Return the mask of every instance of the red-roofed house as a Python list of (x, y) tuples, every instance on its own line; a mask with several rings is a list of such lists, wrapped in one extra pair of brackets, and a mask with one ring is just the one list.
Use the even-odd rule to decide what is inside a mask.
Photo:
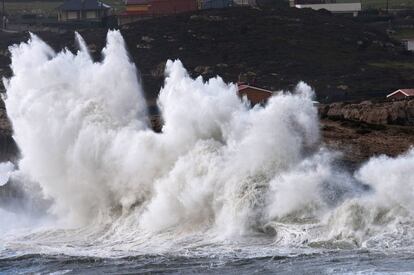
[(393, 99), (396, 100), (403, 99), (411, 97), (414, 97), (414, 89), (399, 89), (387, 95), (388, 100), (389, 99)]
[(198, 9), (198, 4), (197, 0), (126, 0), (126, 8), (124, 13), (119, 15), (119, 25), (130, 23), (146, 18), (176, 14), (184, 12), (194, 11)]
[(256, 87), (241, 83), (239, 83), (238, 86), (238, 92), (240, 97), (242, 97), (246, 96), (247, 98), (250, 102), (252, 106), (256, 105), (257, 104), (262, 104), (266, 102), (272, 95), (273, 94), (271, 91)]

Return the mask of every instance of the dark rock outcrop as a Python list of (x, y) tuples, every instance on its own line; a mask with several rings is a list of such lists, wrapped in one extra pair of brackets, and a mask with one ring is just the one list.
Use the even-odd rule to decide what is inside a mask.
[(6, 107), (5, 109), (4, 101), (0, 98), (0, 162), (10, 161), (15, 162), (18, 156), (19, 151), (17, 145), (12, 136), (13, 131), (10, 121), (7, 116)]
[(321, 116), (325, 118), (340, 120), (346, 120), (357, 121), (372, 124), (379, 124), (383, 125), (387, 124), (396, 125), (414, 125), (414, 99), (409, 100), (393, 101), (375, 103), (368, 101), (364, 101), (360, 103), (335, 103), (328, 105), (323, 105), (319, 108)]

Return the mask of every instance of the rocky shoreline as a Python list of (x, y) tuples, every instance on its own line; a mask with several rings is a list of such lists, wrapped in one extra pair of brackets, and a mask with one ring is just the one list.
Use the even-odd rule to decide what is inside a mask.
[(370, 101), (365, 101), (358, 103), (352, 103), (342, 102), (318, 106), (321, 119), (321, 128), (324, 143), (331, 148), (343, 152), (343, 159), (352, 166), (356, 166), (373, 156), (377, 156), (383, 154), (394, 157), (403, 153), (410, 149), (414, 144), (414, 99), (407, 100), (374, 102)]
[(352, 169), (356, 168), (371, 157), (382, 155), (386, 155), (391, 157), (395, 157), (404, 153), (412, 147), (414, 143), (414, 127), (410, 126), (388, 125), (390, 124), (381, 125), (377, 125), (354, 121), (321, 119), (321, 128), (322, 142), (329, 148), (342, 154), (341, 159), (345, 165)]
[(414, 99), (408, 99), (406, 100), (377, 102), (365, 101), (358, 103), (350, 103), (344, 102), (322, 105), (319, 107), (319, 111), (322, 118), (327, 118), (333, 120), (347, 120), (379, 125), (399, 125), (414, 126)]

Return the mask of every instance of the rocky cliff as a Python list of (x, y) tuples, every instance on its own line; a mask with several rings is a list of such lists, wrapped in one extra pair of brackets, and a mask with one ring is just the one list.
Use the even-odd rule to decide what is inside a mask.
[(409, 100), (379, 102), (365, 101), (358, 103), (335, 103), (328, 105), (324, 105), (320, 106), (321, 117), (337, 120), (346, 120), (357, 121), (372, 124), (379, 124), (383, 125), (387, 124), (394, 125), (414, 125), (414, 99)]

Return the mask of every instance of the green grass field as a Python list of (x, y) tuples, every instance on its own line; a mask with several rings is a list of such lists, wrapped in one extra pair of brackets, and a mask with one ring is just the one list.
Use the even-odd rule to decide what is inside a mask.
[(384, 62), (380, 63), (370, 63), (368, 64), (374, 67), (392, 69), (402, 69), (413, 70), (414, 68), (414, 64), (413, 64), (409, 62)]
[(41, 1), (34, 1), (10, 2), (6, 0), (5, 3), (5, 8), (7, 13), (13, 16), (15, 15), (24, 14), (41, 14), (46, 16), (50, 16), (56, 14), (56, 8), (63, 2)]
[[(387, 5), (387, 0), (362, 0), (361, 2), (363, 10), (364, 9), (386, 9)], [(388, 3), (389, 9), (399, 9), (414, 8), (414, 0), (388, 0)]]
[(393, 37), (400, 40), (401, 39), (410, 39), (414, 38), (414, 29), (399, 29), (401, 30), (397, 30), (396, 33), (392, 34), (392, 38)]
[[(57, 12), (57, 7), (61, 5), (64, 1), (9, 1), (5, 0), (5, 8), (7, 13), (13, 16), (17, 15), (26, 14), (34, 14), (46, 16), (46, 17), (51, 16), (56, 16)], [(122, 0), (103, 0), (103, 2), (109, 5), (114, 8), (115, 12), (120, 12), (124, 10), (124, 4)], [(0, 12), (1, 10), (1, 4), (0, 6)]]

